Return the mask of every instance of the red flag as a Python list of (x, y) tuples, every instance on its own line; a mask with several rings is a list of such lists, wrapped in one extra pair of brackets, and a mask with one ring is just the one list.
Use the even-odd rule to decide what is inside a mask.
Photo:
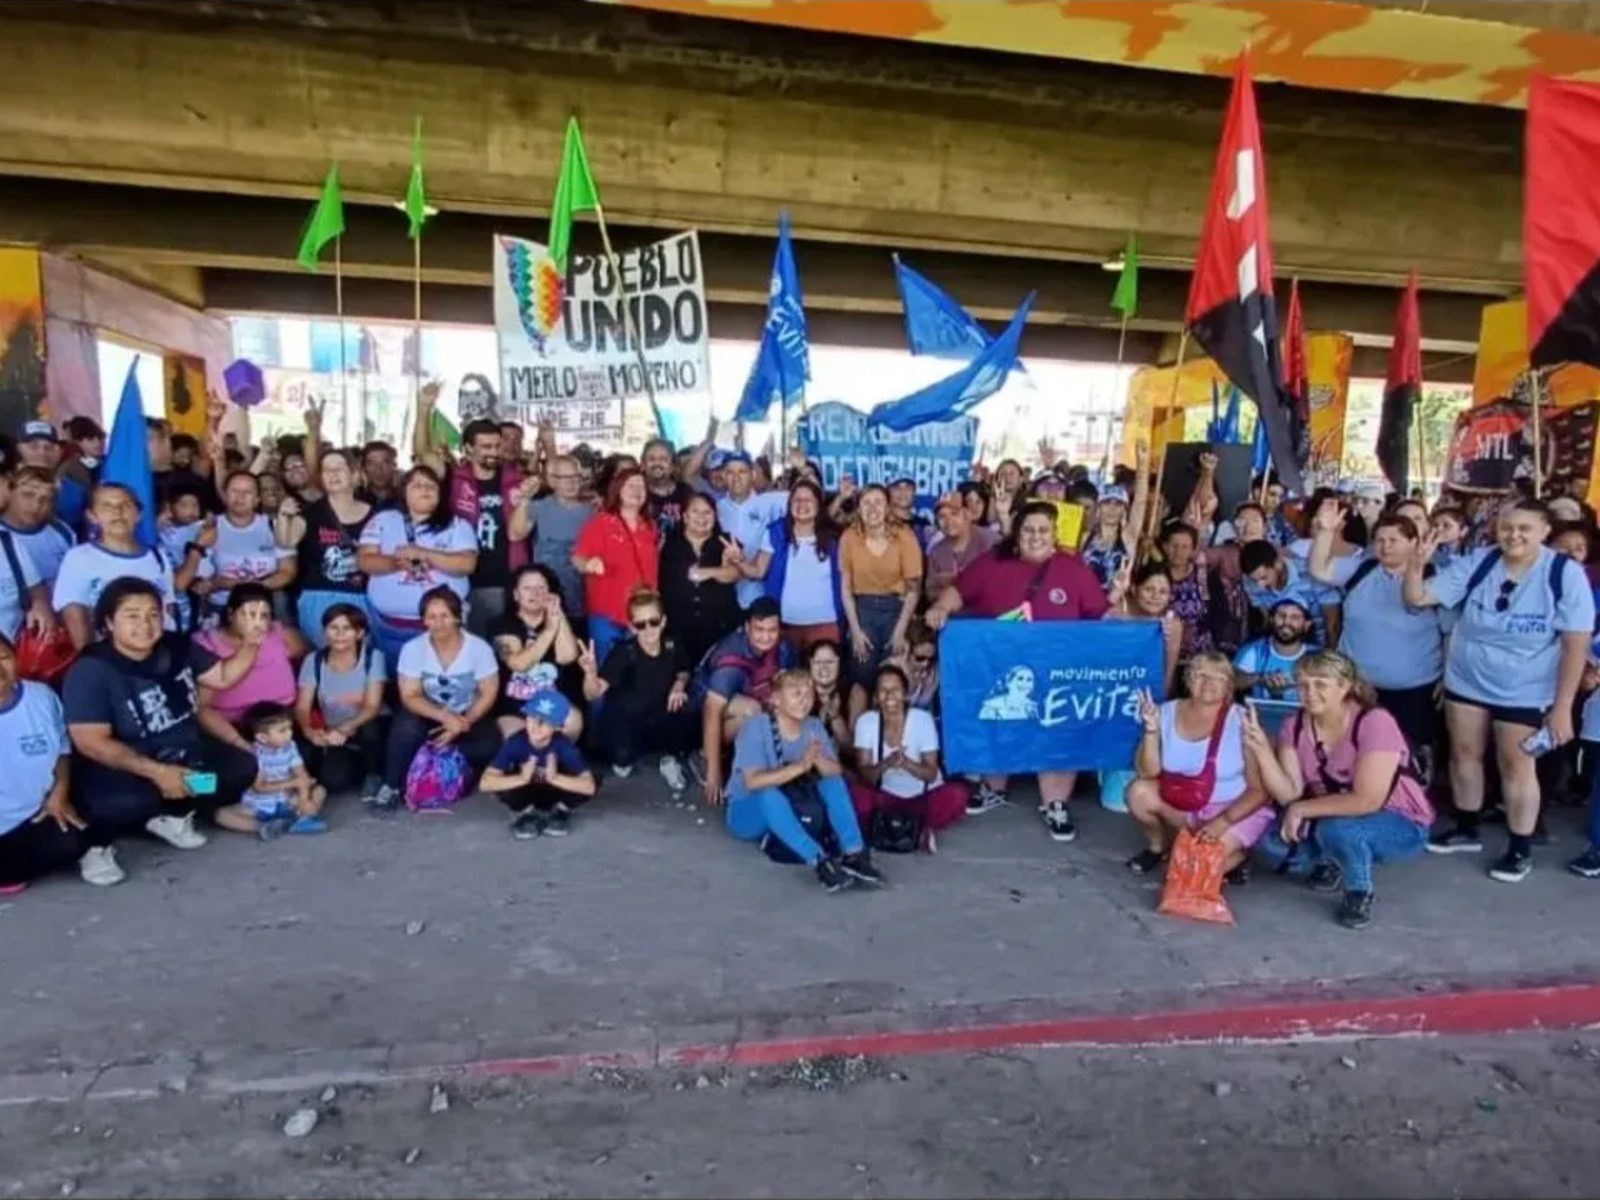
[(1297, 278), (1291, 281), (1290, 299), (1283, 341), (1284, 394), (1289, 411), (1291, 432), (1296, 462), (1304, 469), (1310, 459), (1310, 395), (1309, 368), (1303, 316)]
[(1410, 435), (1414, 406), (1420, 398), (1422, 382), (1420, 310), (1417, 275), (1413, 269), (1401, 295), (1396, 317), (1375, 450), (1379, 465), (1393, 488), (1402, 495), (1407, 493), (1410, 456)]
[(1186, 309), (1186, 323), (1191, 333), (1235, 385), (1257, 403), (1278, 477), (1290, 491), (1302, 491), (1301, 473), (1294, 448), (1283, 391), (1263, 155), (1247, 56), (1241, 53), (1219, 145), (1208, 206)]
[(1600, 366), (1600, 87), (1535, 76), (1531, 81), (1526, 123), (1523, 251), (1531, 365), (1535, 368), (1568, 361)]

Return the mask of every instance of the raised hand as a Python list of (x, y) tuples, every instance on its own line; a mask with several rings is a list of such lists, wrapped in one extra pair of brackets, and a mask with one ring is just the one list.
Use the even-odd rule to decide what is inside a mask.
[(1046, 436), (1039, 439), (1037, 447), (1042, 466), (1047, 470), (1053, 468), (1059, 460), (1060, 456), (1051, 437)]
[(1154, 701), (1151, 692), (1147, 689), (1141, 689), (1139, 696), (1141, 726), (1146, 733), (1158, 734), (1160, 730), (1160, 708)]
[(591, 639), (580, 642), (580, 651), (578, 660), (580, 667), (586, 675), (595, 675), (598, 671), (598, 660), (594, 641)]
[(742, 564), (744, 560), (744, 554), (740, 545), (733, 539), (727, 536), (722, 536), (720, 540), (722, 548), (721, 560), (723, 566), (736, 566)]
[(1343, 503), (1330, 497), (1321, 503), (1313, 519), (1314, 531), (1335, 534), (1342, 530), (1348, 516), (1348, 510)]
[(217, 517), (213, 514), (205, 518), (194, 540), (199, 547), (204, 550), (209, 550), (215, 545), (218, 536)]

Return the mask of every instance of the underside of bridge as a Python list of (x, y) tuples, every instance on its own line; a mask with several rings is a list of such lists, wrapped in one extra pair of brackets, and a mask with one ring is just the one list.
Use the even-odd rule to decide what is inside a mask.
[[(748, 336), (761, 320), (778, 209), (789, 208), (815, 341), (900, 343), (890, 252), (898, 251), (984, 319), (1004, 318), (1030, 288), (1040, 291), (1024, 352), (1109, 360), (1118, 342), (1105, 263), (1137, 232), (1145, 270), (1127, 358), (1148, 362), (1170, 353), (1181, 315), (1227, 89), (1219, 75), (943, 44), (704, 18), (707, 5), (336, 0), (266, 0), (221, 4), (118, 0), (24, 0), (0, 7), (0, 67), (9, 95), (0, 110), (0, 241), (30, 243), (96, 262), (193, 304), (227, 310), (331, 312), (332, 286), (294, 265), (299, 231), (330, 160), (340, 163), (349, 227), (342, 253), (351, 316), (410, 316), (412, 256), (395, 202), (405, 186), (414, 117), (424, 118), (429, 200), (441, 209), (424, 238), (425, 319), (487, 322), (491, 232), (542, 235), (567, 115), (579, 114), (616, 242), (633, 242), (685, 227), (702, 230), (715, 335)], [(1503, 105), (1266, 84), (1259, 88), (1279, 278), (1300, 277), (1309, 326), (1385, 338), (1404, 274), (1419, 270), (1433, 378), (1463, 377), (1482, 305), (1519, 289), (1520, 113)], [(1372, 351), (1357, 371), (1381, 371)]]

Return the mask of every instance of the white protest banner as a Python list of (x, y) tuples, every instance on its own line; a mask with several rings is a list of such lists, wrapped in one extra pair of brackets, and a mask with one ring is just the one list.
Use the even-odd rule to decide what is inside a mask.
[(709, 391), (709, 335), (702, 265), (697, 234), (690, 231), (619, 254), (617, 271), (605, 257), (572, 255), (568, 277), (563, 281), (543, 244), (497, 235), (494, 244), (494, 318), (500, 358), (502, 417), (531, 425), (546, 419), (570, 439), (597, 443), (624, 439), (625, 401), (644, 399), (652, 388), (658, 402)]

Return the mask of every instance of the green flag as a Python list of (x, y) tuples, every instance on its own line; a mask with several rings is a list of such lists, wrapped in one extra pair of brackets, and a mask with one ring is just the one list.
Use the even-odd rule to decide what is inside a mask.
[(328, 243), (342, 236), (345, 229), (337, 163), (330, 166), (320, 197), (313, 210), (304, 231), (297, 257), (298, 262), (307, 270), (316, 271), (320, 256)]
[(451, 421), (435, 408), (430, 415), (430, 442), (452, 450), (458, 449), (461, 444), (461, 436), (459, 431)]
[(548, 243), (548, 253), (564, 277), (568, 263), (572, 217), (577, 211), (599, 211), (600, 201), (598, 191), (590, 171), (580, 129), (576, 117), (571, 117), (566, 129), (561, 169), (552, 204)]
[(1125, 248), (1121, 272), (1110, 304), (1111, 308), (1120, 312), (1125, 320), (1136, 315), (1138, 299), (1138, 251), (1136, 237), (1130, 234)]
[(409, 220), (409, 237), (413, 240), (419, 239), (425, 221), (436, 211), (428, 207), (425, 193), (422, 142), (422, 120), (419, 116), (416, 120), (412, 152), (412, 166), (402, 208)]

